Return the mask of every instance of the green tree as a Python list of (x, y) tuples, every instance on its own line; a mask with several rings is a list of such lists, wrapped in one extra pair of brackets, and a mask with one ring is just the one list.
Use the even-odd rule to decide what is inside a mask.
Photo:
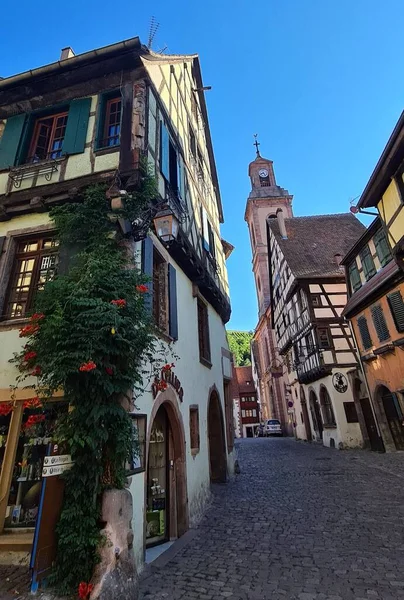
[(234, 356), (235, 366), (247, 366), (251, 364), (251, 343), (253, 335), (253, 332), (241, 331), (227, 331), (227, 336), (230, 349)]

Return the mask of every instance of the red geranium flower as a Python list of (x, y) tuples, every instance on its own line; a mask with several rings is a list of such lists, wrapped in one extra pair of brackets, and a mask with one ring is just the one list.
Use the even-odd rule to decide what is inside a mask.
[(31, 319), (29, 320), (36, 322), (34, 321), (38, 321), (46, 317), (45, 316), (43, 313), (34, 313), (31, 317)]
[(41, 375), (42, 371), (41, 366), (37, 365), (31, 373), (32, 376), (37, 376)]
[(21, 329), (20, 330), (19, 337), (26, 337), (32, 335), (33, 335), (39, 331), (39, 325), (35, 324), (31, 324), (26, 326)]
[(85, 582), (81, 582), (79, 585), (78, 592), (79, 598), (82, 600), (87, 600), (90, 594), (93, 589), (93, 584), (88, 584)]
[(8, 403), (0, 403), (0, 416), (7, 416), (12, 412), (13, 408), (13, 407), (12, 403), (6, 402)]
[(24, 400), (23, 407), (24, 409), (35, 408), (42, 408), (42, 403), (38, 396), (33, 398), (25, 401)]
[(136, 286), (136, 290), (141, 293), (145, 293), (148, 292), (148, 286), (141, 284)]
[(105, 367), (105, 370), (107, 374), (111, 376), (113, 375), (113, 371), (112, 367)]
[(96, 369), (97, 365), (92, 361), (91, 360), (86, 363), (84, 363), (79, 367), (79, 371), (84, 372), (88, 372), (92, 370)]
[(33, 415), (29, 416), (25, 424), (25, 429), (28, 429), (33, 426), (45, 420), (45, 415), (41, 414), (43, 415)]
[(29, 361), (35, 358), (36, 358), (37, 354), (35, 351), (28, 351), (24, 356), (24, 361), (28, 362)]
[(119, 308), (126, 306), (126, 300), (124, 299), (116, 299), (118, 300), (113, 300), (112, 299), (111, 304), (115, 305)]

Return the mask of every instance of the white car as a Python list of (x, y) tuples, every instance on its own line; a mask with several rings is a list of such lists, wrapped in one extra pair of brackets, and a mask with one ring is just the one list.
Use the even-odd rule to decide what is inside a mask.
[(270, 435), (283, 436), (283, 433), (280, 421), (276, 419), (268, 419), (266, 423), (266, 435), (268, 436)]

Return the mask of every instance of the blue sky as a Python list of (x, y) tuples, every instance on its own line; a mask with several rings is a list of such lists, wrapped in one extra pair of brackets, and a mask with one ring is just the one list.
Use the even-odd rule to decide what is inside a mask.
[(200, 53), (205, 85), (211, 85), (213, 90), (206, 93), (225, 214), (224, 237), (237, 247), (228, 262), (233, 310), (230, 329), (253, 329), (257, 319), (256, 295), (251, 270), (251, 251), (244, 217), (245, 203), (249, 192), (248, 163), (254, 159), (253, 134), (259, 133), (262, 155), (273, 160), (278, 184), (294, 195), (294, 211), (296, 216), (347, 211), (350, 199), (361, 193), (403, 108), (404, 91), (402, 37), (404, 3), (399, 0), (268, 0), (255, 4), (246, 0), (180, 0), (145, 2), (123, 0), (117, 5), (99, 1), (70, 0), (68, 4), (39, 0), (35, 3), (19, 0), (18, 11), (23, 17), (16, 28), (4, 27), (0, 39), (0, 76), (4, 77), (57, 60), (62, 47), (69, 45), (78, 53), (138, 35), (146, 44), (151, 14), (161, 23), (154, 44), (155, 51), (166, 47), (170, 53)]

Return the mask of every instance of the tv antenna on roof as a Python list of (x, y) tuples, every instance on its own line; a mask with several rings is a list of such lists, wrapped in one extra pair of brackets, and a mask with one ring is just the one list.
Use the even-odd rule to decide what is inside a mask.
[(153, 45), (154, 38), (159, 28), (160, 24), (156, 22), (156, 20), (154, 16), (151, 17), (149, 32), (148, 44), (147, 45), (148, 49), (151, 49), (152, 43)]

